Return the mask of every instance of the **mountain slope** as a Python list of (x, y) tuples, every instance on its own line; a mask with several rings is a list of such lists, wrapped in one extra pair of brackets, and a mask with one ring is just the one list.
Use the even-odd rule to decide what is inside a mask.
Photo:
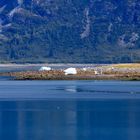
[(52, 62), (95, 63), (103, 63), (126, 62), (135, 62), (140, 60), (140, 2), (137, 0), (91, 0), (86, 1), (84, 0), (16, 0), (1, 0), (0, 3), (0, 57), (1, 61), (6, 60), (6, 61), (25, 62)]

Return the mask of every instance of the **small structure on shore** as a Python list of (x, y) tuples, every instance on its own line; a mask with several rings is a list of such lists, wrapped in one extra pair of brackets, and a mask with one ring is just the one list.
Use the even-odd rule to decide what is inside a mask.
[(44, 66), (40, 68), (39, 71), (50, 71), (51, 69), (51, 67), (44, 67)]
[(95, 75), (99, 75), (100, 74), (99, 71), (95, 70), (94, 71)]
[(77, 74), (77, 72), (76, 68), (69, 68), (65, 70), (64, 69), (65, 75), (73, 75)]
[(116, 69), (114, 67), (110, 67), (106, 69), (108, 70), (106, 71), (112, 71)]
[(83, 71), (87, 71), (87, 68), (82, 68)]

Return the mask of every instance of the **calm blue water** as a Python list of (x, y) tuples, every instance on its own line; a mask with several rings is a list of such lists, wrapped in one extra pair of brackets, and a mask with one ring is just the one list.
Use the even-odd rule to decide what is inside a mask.
[(3, 78), (0, 82), (0, 140), (139, 140), (140, 138), (140, 82), (112, 81), (9, 81)]

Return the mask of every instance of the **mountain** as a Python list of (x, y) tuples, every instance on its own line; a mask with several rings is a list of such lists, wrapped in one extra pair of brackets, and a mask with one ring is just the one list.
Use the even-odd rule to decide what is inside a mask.
[(1, 0), (0, 3), (0, 58), (1, 62), (15, 62), (19, 63), (28, 62), (57, 62), (86, 63), (107, 63), (130, 62), (136, 62), (140, 61), (140, 4), (139, 0), (70, 0)]

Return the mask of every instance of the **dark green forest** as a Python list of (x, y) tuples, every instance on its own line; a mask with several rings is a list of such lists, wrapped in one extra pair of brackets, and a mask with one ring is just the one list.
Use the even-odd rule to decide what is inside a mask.
[(18, 63), (45, 63), (43, 62), (52, 63), (113, 63), (140, 62), (140, 2), (137, 0), (68, 0), (40, 0), (38, 3), (37, 0), (32, 1), (30, 0), (25, 0), (19, 4), (17, 0), (10, 1), (2, 0), (0, 3), (0, 59), (1, 63), (7, 63), (11, 62)]

